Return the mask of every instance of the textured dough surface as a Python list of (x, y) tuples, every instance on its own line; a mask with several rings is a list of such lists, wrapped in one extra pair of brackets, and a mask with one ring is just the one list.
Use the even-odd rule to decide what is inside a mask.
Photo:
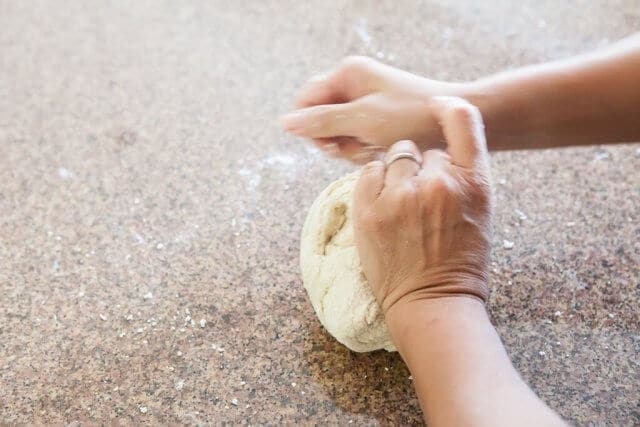
[(362, 271), (354, 239), (352, 223), (352, 192), (358, 177), (358, 172), (347, 175), (332, 183), (319, 195), (310, 208), (302, 230), (300, 263), (304, 285), (318, 318), (327, 331), (340, 342), (357, 353), (383, 349), (394, 351), (380, 307), (374, 297)]

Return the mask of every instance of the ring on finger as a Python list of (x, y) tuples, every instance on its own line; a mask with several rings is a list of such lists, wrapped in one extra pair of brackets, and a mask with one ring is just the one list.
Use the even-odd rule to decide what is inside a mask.
[(386, 168), (389, 168), (393, 162), (394, 162), (401, 159), (408, 159), (414, 161), (419, 167), (421, 166), (421, 162), (420, 162), (415, 154), (410, 152), (400, 152), (392, 155), (386, 160)]

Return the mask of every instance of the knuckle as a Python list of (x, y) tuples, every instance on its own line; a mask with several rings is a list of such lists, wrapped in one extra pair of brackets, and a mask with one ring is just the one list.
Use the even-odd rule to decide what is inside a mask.
[(440, 175), (429, 178), (423, 183), (424, 196), (428, 199), (426, 200), (443, 202), (452, 200), (454, 195), (454, 189), (450, 178), (443, 175)]
[(446, 114), (452, 119), (466, 123), (473, 123), (479, 120), (480, 114), (478, 108), (469, 103), (465, 101), (460, 100), (451, 103), (447, 109)]
[(451, 160), (450, 156), (444, 151), (440, 149), (433, 149), (426, 151), (423, 155), (423, 164), (428, 164), (432, 162), (444, 161), (445, 162), (450, 162)]
[(391, 219), (397, 219), (404, 216), (408, 213), (414, 211), (416, 208), (418, 196), (418, 189), (411, 183), (407, 183), (407, 185), (403, 185), (394, 190), (393, 198), (389, 204), (390, 208), (388, 212)]
[(399, 187), (398, 192), (400, 199), (408, 201), (415, 199), (417, 192), (415, 186), (410, 183), (407, 183), (407, 184)]
[(478, 109), (472, 105), (465, 101), (459, 101), (452, 104), (449, 108), (447, 112), (450, 116), (458, 120), (471, 121), (476, 119), (476, 115), (479, 114)]

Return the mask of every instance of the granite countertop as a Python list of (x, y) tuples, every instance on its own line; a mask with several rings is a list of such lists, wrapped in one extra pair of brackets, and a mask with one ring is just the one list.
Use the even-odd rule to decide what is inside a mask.
[[(323, 332), (301, 285), (298, 264), (299, 233), (308, 206), (325, 185), (353, 169), (345, 163), (327, 160), (305, 142), (283, 134), (276, 123), (277, 114), (287, 111), (296, 88), (311, 74), (325, 69), (347, 54), (371, 54), (398, 66), (439, 79), (466, 80), (512, 66), (561, 57), (600, 46), (640, 28), (637, 0), (563, 2), (526, 0), (510, 6), (501, 1), (372, 1), (162, 2), (43, 1), (3, 2), (0, 24), (0, 423), (106, 422), (199, 424), (225, 421), (249, 423), (412, 424), (422, 420), (406, 367), (395, 353), (354, 354)], [(495, 154), (492, 159), (498, 205), (493, 261), (491, 314), (519, 371), (545, 401), (574, 424), (640, 424), (638, 400), (640, 331), (640, 145)]]

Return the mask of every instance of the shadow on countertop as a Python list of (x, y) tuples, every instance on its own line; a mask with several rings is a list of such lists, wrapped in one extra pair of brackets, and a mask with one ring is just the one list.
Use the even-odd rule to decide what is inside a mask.
[[(366, 420), (375, 417), (381, 424), (414, 425), (422, 423), (422, 414), (408, 369), (397, 352), (392, 353), (382, 350), (369, 353), (354, 353), (333, 338), (317, 321), (307, 326), (309, 330), (309, 337), (304, 344), (304, 354), (309, 372), (325, 390), (332, 403), (343, 411), (353, 414), (355, 419), (359, 415), (364, 415)], [(323, 404), (319, 399), (318, 404)]]

